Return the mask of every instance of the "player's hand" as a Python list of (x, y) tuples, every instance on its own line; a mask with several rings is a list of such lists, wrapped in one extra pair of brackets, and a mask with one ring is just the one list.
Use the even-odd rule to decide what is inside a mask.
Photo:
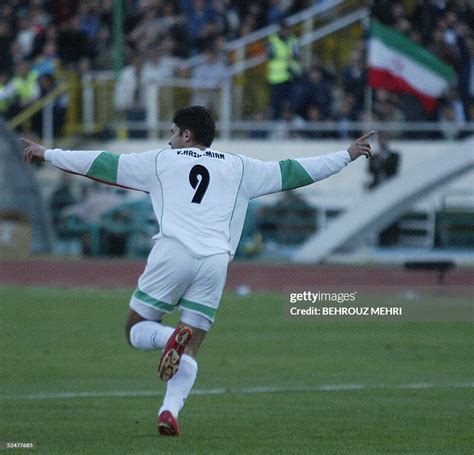
[(46, 148), (34, 142), (24, 138), (20, 138), (25, 148), (24, 151), (24, 163), (30, 164), (35, 161), (44, 161), (44, 153)]
[(372, 152), (369, 140), (370, 137), (376, 133), (372, 130), (355, 140), (355, 141), (347, 150), (353, 162), (356, 159), (361, 156), (365, 156), (368, 159), (372, 157)]

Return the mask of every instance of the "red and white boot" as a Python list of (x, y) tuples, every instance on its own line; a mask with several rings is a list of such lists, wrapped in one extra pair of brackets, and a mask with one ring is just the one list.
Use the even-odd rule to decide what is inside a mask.
[(160, 435), (167, 436), (174, 436), (178, 437), (180, 435), (178, 422), (176, 418), (168, 411), (163, 411), (157, 418), (157, 424)]
[(192, 331), (190, 327), (179, 325), (174, 331), (170, 337), (162, 353), (158, 368), (158, 373), (161, 379), (166, 382), (174, 376), (178, 370), (182, 354), (192, 338)]

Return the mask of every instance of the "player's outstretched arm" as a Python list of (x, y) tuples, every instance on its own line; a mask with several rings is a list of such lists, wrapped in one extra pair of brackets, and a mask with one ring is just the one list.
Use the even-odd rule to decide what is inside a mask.
[(48, 149), (30, 140), (21, 138), (25, 147), (24, 154), (24, 161), (29, 164), (35, 161), (48, 161), (61, 170), (84, 176), (103, 183), (141, 191), (149, 192), (155, 166), (157, 151), (153, 151), (141, 153), (118, 154), (101, 151), (88, 151), (53, 149)]
[(46, 160), (44, 156), (46, 148), (37, 143), (34, 142), (25, 138), (20, 139), (23, 143), (25, 148), (24, 151), (24, 159), (25, 163), (30, 164), (35, 161), (39, 161), (41, 162)]
[(351, 162), (361, 156), (372, 157), (369, 139), (376, 131), (370, 131), (354, 141), (348, 149), (316, 157), (294, 158), (278, 161), (267, 162), (242, 156), (245, 171), (242, 186), (250, 199), (267, 194), (293, 189), (308, 185), (327, 178), (339, 172)]

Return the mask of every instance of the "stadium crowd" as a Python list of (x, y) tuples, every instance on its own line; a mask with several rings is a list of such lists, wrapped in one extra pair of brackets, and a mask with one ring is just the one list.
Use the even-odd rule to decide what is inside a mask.
[[(424, 1), (412, 2), (373, 0), (372, 5), (372, 17), (400, 32), (432, 53), (442, 61), (452, 66), (457, 76), (457, 81), (438, 102), (435, 110), (428, 112), (418, 98), (409, 94), (390, 92), (384, 89), (375, 89), (372, 94), (372, 119), (382, 121), (442, 121), (450, 125), (436, 135), (430, 132), (428, 137), (455, 138), (462, 136), (462, 126), (465, 122), (474, 120), (474, 6), (472, 2)], [(345, 126), (351, 121), (363, 120), (366, 115), (367, 59), (367, 40), (362, 40), (354, 48), (350, 60), (341, 71), (334, 67), (331, 62), (316, 61), (308, 68), (289, 72), (285, 92), (275, 90), (277, 103), (273, 103), (273, 117), (281, 119), (277, 137), (301, 137), (320, 138), (325, 137), (327, 133), (305, 130), (305, 121), (336, 121), (334, 136), (340, 137), (355, 136), (358, 132), (351, 131)], [(405, 137), (426, 137), (426, 133), (405, 133)], [(298, 49), (293, 51), (293, 59), (298, 60)], [(261, 131), (256, 137), (269, 137)], [(258, 113), (256, 118), (263, 119), (262, 113)], [(286, 38), (289, 48), (291, 42)], [(277, 105), (281, 107), (275, 112)]]
[[(59, 69), (83, 73), (91, 69), (112, 69), (112, 57), (113, 0), (62, 1), (56, 0), (12, 0), (0, 4), (0, 103), (0, 115), (10, 117), (40, 96), (40, 78), (45, 75), (56, 77)], [(162, 66), (171, 62), (164, 56), (171, 56), (177, 61), (202, 52), (212, 44), (238, 37), (242, 29), (248, 32), (272, 23), (308, 5), (308, 0), (272, 0), (264, 1), (226, 0), (124, 0), (123, 4), (125, 57), (130, 62), (133, 56), (139, 56), (152, 71), (159, 71), (150, 78), (158, 77)], [(178, 70), (172, 65), (171, 71)]]
[[(226, 77), (230, 59), (222, 49), (225, 43), (270, 24), (281, 23), (288, 15), (317, 2), (309, 0), (174, 0), (123, 0), (125, 65), (120, 80), (126, 90), (116, 90), (116, 108), (126, 111), (144, 99), (139, 86), (170, 76), (188, 77), (200, 81), (217, 81)], [(54, 88), (60, 71), (72, 71), (80, 74), (92, 69), (113, 69), (113, 0), (84, 0), (11, 0), (0, 4), (0, 115), (9, 118), (36, 99)], [(474, 7), (470, 1), (400, 1), (372, 0), (372, 15), (424, 46), (455, 69), (459, 81), (440, 101), (435, 112), (428, 113), (417, 99), (409, 95), (394, 94), (380, 89), (373, 91), (373, 109), (375, 119), (384, 121), (397, 120), (442, 120), (461, 126), (446, 131), (445, 136), (458, 135), (464, 121), (474, 120)], [(365, 90), (367, 83), (366, 44), (363, 40), (354, 47), (350, 61), (341, 69), (315, 56), (309, 69), (300, 65), (296, 39), (290, 34), (294, 48), (293, 63), (286, 77), (284, 91), (276, 91), (268, 110), (254, 110), (254, 120), (275, 119), (281, 121), (274, 137), (324, 137), (326, 133), (304, 129), (307, 121), (334, 121), (337, 125), (335, 136), (346, 137), (354, 134), (346, 126), (349, 121), (365, 119)], [(205, 61), (190, 71), (183, 70), (181, 63), (187, 58), (203, 52)], [(205, 86), (192, 100), (212, 107), (214, 101)], [(270, 37), (267, 49), (270, 66), (277, 46), (282, 42)], [(269, 137), (266, 131), (251, 131), (251, 137)], [(58, 119), (64, 116), (65, 103), (63, 99), (58, 108)], [(268, 74), (268, 84), (274, 90), (272, 76)]]
[[(309, 67), (302, 65), (297, 37), (286, 26), (284, 19), (293, 13), (317, 2), (309, 0), (123, 0), (125, 60), (115, 92), (115, 107), (125, 115), (143, 108), (146, 97), (144, 86), (172, 76), (186, 77), (196, 82), (192, 103), (217, 108), (213, 84), (227, 77), (231, 59), (223, 49), (226, 43), (270, 24), (279, 24), (286, 30), (270, 37), (266, 44), (247, 50), (248, 56), (264, 52), (268, 55), (267, 81), (270, 97), (267, 109), (256, 105), (250, 117), (258, 123), (273, 119), (278, 122), (272, 131), (257, 127), (248, 133), (249, 137), (261, 139), (352, 137), (358, 134), (348, 127), (350, 121), (364, 120), (367, 82), (366, 41), (355, 42), (350, 58), (342, 68), (319, 56), (314, 56)], [(109, 70), (113, 68), (113, 0), (10, 0), (0, 4), (0, 117), (11, 118), (40, 97), (54, 90), (63, 72), (83, 74), (90, 70)], [(438, 133), (438, 137), (456, 138), (462, 135), (462, 125), (466, 120), (474, 121), (474, 5), (468, 1), (402, 1), (372, 0), (372, 15), (426, 48), (454, 68), (458, 76), (457, 84), (440, 100), (435, 111), (429, 114), (415, 97), (378, 89), (373, 92), (373, 119), (383, 121), (443, 120), (455, 126)], [(279, 232), (274, 241), (290, 244), (298, 243), (285, 223), (278, 228), (276, 220), (299, 217), (286, 208), (296, 206), (292, 195), (272, 212), (259, 211), (254, 229), (248, 236), (253, 252), (256, 238), (268, 241), (267, 232)], [(85, 193), (74, 201), (61, 185), (51, 202), (58, 237), (73, 235), (64, 226), (65, 206), (87, 201)], [(55, 101), (54, 112), (56, 130), (64, 121), (68, 100), (63, 95)], [(287, 69), (272, 64), (272, 60), (282, 49), (291, 53), (291, 61)], [(334, 123), (334, 131), (320, 131), (309, 128), (309, 122), (326, 121)], [(190, 70), (182, 65), (185, 59), (201, 53), (204, 61)], [(375, 159), (371, 172), (375, 186), (386, 163)], [(79, 232), (84, 253), (91, 254), (90, 237), (86, 228)], [(111, 243), (100, 248), (111, 252), (117, 234), (107, 236)], [(38, 114), (33, 120), (34, 131), (41, 132), (41, 118)], [(88, 188), (96, 203), (98, 199), (96, 188)], [(104, 193), (103, 200), (109, 203), (114, 194)], [(315, 226), (305, 226), (311, 232)], [(302, 205), (302, 214), (308, 209)], [(392, 166), (390, 176), (396, 172)]]

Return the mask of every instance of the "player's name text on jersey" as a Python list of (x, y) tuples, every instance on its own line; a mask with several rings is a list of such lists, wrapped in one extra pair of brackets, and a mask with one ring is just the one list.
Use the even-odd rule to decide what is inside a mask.
[(199, 158), (204, 156), (207, 157), (219, 159), (225, 159), (225, 155), (223, 153), (211, 151), (208, 150), (202, 154), (195, 151), (196, 150), (191, 150), (185, 149), (187, 150), (177, 150), (177, 155), (194, 157), (195, 158)]

